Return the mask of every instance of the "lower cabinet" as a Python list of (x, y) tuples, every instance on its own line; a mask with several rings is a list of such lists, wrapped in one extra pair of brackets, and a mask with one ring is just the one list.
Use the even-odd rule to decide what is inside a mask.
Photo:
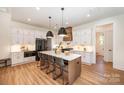
[(12, 65), (16, 64), (20, 64), (20, 63), (24, 62), (23, 57), (24, 53), (22, 52), (13, 52), (11, 53)]
[(82, 62), (85, 63), (91, 64), (92, 62), (92, 53), (88, 52), (84, 52), (86, 53), (82, 53)]
[(31, 56), (33, 57), (26, 57), (24, 58), (24, 62), (27, 62), (25, 63), (30, 62), (36, 61), (35, 60), (35, 56)]
[(90, 64), (94, 63), (92, 61), (93, 57), (93, 53), (91, 52), (78, 51), (73, 51), (73, 53), (81, 55), (81, 62), (83, 63)]
[(24, 57), (24, 52), (13, 52), (11, 53), (12, 65), (22, 64), (25, 63), (34, 62), (35, 60), (35, 56), (28, 57)]

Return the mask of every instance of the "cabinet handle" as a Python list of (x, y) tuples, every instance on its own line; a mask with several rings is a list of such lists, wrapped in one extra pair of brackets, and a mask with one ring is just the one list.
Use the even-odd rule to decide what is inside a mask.
[(76, 63), (79, 64), (79, 61)]
[(108, 51), (112, 51), (110, 48)]

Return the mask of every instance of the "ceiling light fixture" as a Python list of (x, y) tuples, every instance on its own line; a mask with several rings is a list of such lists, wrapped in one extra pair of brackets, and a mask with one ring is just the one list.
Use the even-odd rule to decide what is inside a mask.
[(66, 22), (66, 26), (67, 25), (70, 23)]
[(39, 12), (40, 8), (41, 7), (36, 7), (36, 11), (37, 9)]
[(88, 12), (87, 17), (90, 17), (92, 13), (92, 9), (89, 9)]
[(51, 16), (49, 16), (49, 30), (46, 35), (47, 38), (52, 38), (53, 36), (53, 34), (51, 30)]
[(31, 19), (29, 18), (27, 18), (27, 21), (31, 21)]
[(62, 14), (62, 25), (59, 30), (58, 35), (61, 36), (66, 36), (67, 34), (67, 33), (63, 25), (63, 14), (64, 8), (61, 8)]
[(90, 14), (87, 14), (87, 17), (90, 17)]

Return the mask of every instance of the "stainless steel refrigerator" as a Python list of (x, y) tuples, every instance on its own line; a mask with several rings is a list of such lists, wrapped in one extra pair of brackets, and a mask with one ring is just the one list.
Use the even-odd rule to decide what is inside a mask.
[(46, 51), (47, 49), (47, 40), (46, 39), (36, 38), (35, 44), (36, 56), (36, 61), (39, 61), (38, 52), (41, 51)]

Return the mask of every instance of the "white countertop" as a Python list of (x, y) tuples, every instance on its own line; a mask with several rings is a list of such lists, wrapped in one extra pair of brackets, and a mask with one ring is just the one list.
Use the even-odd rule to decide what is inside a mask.
[(41, 53), (53, 56), (61, 58), (65, 60), (71, 61), (77, 58), (81, 57), (81, 55), (77, 54), (70, 53), (70, 55), (65, 55), (64, 53), (56, 54), (55, 51), (40, 51), (40, 53)]
[(83, 52), (88, 53), (92, 53), (94, 51), (90, 51), (78, 50), (73, 50), (71, 51)]
[(36, 51), (37, 50), (31, 50), (23, 51), (19, 50), (21, 51), (11, 51), (11, 53), (15, 53), (24, 52)]

